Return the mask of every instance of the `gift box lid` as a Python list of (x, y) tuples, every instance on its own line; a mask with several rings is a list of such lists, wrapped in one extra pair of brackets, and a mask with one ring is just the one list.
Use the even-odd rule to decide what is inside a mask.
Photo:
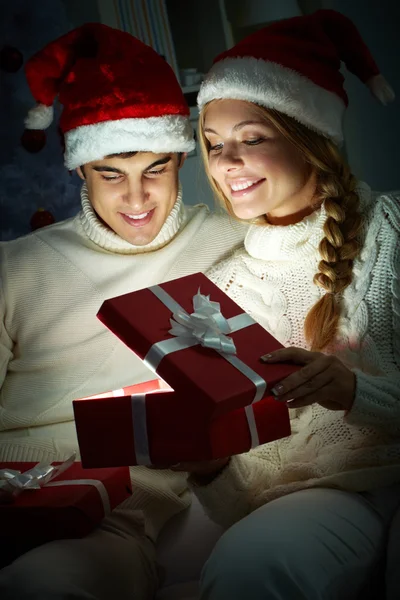
[[(157, 374), (178, 394), (186, 396), (188, 403), (196, 400), (196, 411), (205, 410), (203, 416), (217, 416), (231, 410), (248, 405), (254, 400), (258, 390), (253, 378), (265, 380), (265, 390), (261, 397), (270, 396), (270, 388), (298, 368), (288, 364), (265, 364), (260, 361), (260, 356), (283, 346), (256, 322), (249, 320), (250, 324), (237, 331), (227, 334), (234, 342), (236, 349), (235, 357), (250, 370), (250, 376), (245, 374), (230, 362), (228, 355), (222, 355), (215, 350), (198, 344), (172, 352), (164, 356), (156, 369)], [(148, 361), (149, 351), (154, 345), (176, 337), (170, 333), (173, 311), (158, 298), (160, 288), (189, 315), (193, 313), (193, 298), (199, 292), (211, 300), (220, 304), (223, 317), (228, 320), (245, 314), (240, 307), (202, 273), (197, 273), (185, 277), (109, 299), (104, 302), (97, 315), (99, 319), (151, 368)], [(201, 397), (202, 403), (197, 402)]]

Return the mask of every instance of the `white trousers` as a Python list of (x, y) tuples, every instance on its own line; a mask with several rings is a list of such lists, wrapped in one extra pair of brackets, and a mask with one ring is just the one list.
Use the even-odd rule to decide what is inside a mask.
[[(219, 538), (221, 532), (204, 515), (195, 501), (193, 510), (177, 516), (161, 537), (163, 549), (158, 558), (168, 567), (167, 586), (157, 597), (170, 600), (199, 600), (239, 600), (277, 599), (294, 600), (335, 599), (368, 600), (369, 575), (373, 576), (387, 547), (387, 600), (400, 599), (400, 511), (395, 514), (400, 498), (400, 487), (360, 495), (325, 489), (303, 491), (272, 502), (250, 515)], [(0, 572), (0, 600), (152, 600), (158, 584), (155, 547), (143, 534), (140, 522), (131, 511), (118, 510), (88, 537), (82, 540), (64, 540), (44, 545), (26, 554)], [(201, 581), (201, 592), (194, 592), (202, 567), (210, 554)], [(385, 591), (381, 590), (373, 600), (385, 600)], [(186, 595), (182, 587), (189, 584), (193, 594)]]
[(400, 485), (368, 493), (358, 494), (329, 489), (304, 490), (273, 501), (257, 510), (228, 530), (217, 543), (203, 570), (200, 596), (201, 600), (363, 600), (368, 598), (369, 583), (386, 558), (386, 592), (383, 588), (384, 574), (381, 580), (382, 584), (376, 596), (377, 600), (400, 600)]
[(114, 511), (111, 516), (103, 520), (102, 525), (85, 538), (55, 541), (38, 547), (23, 555), (11, 564), (0, 571), (0, 600), (149, 600), (153, 598), (158, 585), (154, 544), (143, 534), (141, 521), (134, 511), (118, 509)]

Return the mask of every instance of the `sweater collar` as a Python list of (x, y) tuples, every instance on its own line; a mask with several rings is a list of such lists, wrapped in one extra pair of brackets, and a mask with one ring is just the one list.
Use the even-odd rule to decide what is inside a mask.
[(89, 198), (86, 184), (83, 184), (81, 191), (81, 199), (82, 209), (80, 213), (80, 218), (81, 224), (85, 233), (92, 242), (106, 250), (114, 253), (127, 254), (134, 254), (147, 252), (159, 249), (169, 243), (175, 236), (180, 229), (185, 219), (185, 210), (182, 201), (182, 190), (180, 185), (175, 203), (162, 228), (154, 240), (145, 246), (136, 246), (129, 243), (101, 222), (93, 208)]
[[(323, 229), (327, 216), (324, 203), (320, 208), (296, 224), (286, 226), (264, 225), (250, 225), (245, 240), (245, 247), (249, 255), (255, 258), (274, 262), (306, 259), (314, 256), (324, 235)], [(360, 198), (361, 207), (363, 211), (369, 203), (371, 195), (371, 190), (366, 184), (359, 182), (357, 186), (357, 192)]]
[(248, 253), (254, 258), (271, 261), (285, 261), (296, 258), (303, 258), (315, 253), (323, 236), (323, 228), (326, 218), (326, 212), (323, 204), (319, 209), (307, 216), (301, 221), (293, 225), (281, 226), (267, 224), (263, 225), (254, 225), (250, 226), (245, 239), (245, 247)]

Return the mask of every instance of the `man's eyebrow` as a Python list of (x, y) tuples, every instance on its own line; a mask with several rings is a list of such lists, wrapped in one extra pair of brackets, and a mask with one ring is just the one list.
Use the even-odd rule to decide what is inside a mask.
[(171, 161), (171, 158), (173, 158), (169, 155), (152, 163), (147, 167), (146, 167), (145, 171), (151, 170), (153, 168), (157, 166), (166, 164)]
[(112, 172), (125, 175), (127, 174), (126, 172), (122, 170), (115, 167), (104, 165), (106, 166), (92, 166), (92, 169), (98, 172)]
[[(262, 121), (252, 120), (246, 120), (236, 124), (231, 130), (235, 132), (248, 125), (261, 125), (268, 126), (267, 122)], [(218, 134), (214, 129), (205, 127), (207, 128), (204, 128), (204, 132), (211, 133), (218, 135)]]
[[(113, 172), (119, 174), (127, 175), (127, 172), (121, 169), (114, 167), (106, 165), (102, 165), (100, 166), (92, 166), (92, 169), (98, 172)], [(147, 171), (150, 170), (156, 166), (166, 164), (171, 161), (171, 156), (169, 155), (165, 157), (153, 162), (143, 170)]]

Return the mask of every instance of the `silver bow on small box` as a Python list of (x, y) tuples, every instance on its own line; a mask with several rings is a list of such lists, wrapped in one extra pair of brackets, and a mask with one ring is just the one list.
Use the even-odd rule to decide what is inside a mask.
[(202, 346), (229, 354), (236, 354), (236, 348), (233, 340), (225, 334), (232, 333), (232, 331), (227, 319), (222, 315), (220, 305), (218, 302), (211, 301), (209, 296), (202, 295), (199, 290), (193, 298), (193, 304), (194, 312), (189, 315), (185, 310), (181, 309), (176, 311), (170, 321), (172, 327), (168, 332), (176, 337), (185, 338), (195, 338)]
[(39, 489), (47, 485), (56, 477), (68, 469), (74, 463), (76, 456), (74, 452), (69, 458), (59, 465), (54, 465), (43, 462), (39, 463), (32, 468), (22, 473), (20, 471), (11, 469), (0, 469), (0, 503), (11, 503), (22, 491)]

